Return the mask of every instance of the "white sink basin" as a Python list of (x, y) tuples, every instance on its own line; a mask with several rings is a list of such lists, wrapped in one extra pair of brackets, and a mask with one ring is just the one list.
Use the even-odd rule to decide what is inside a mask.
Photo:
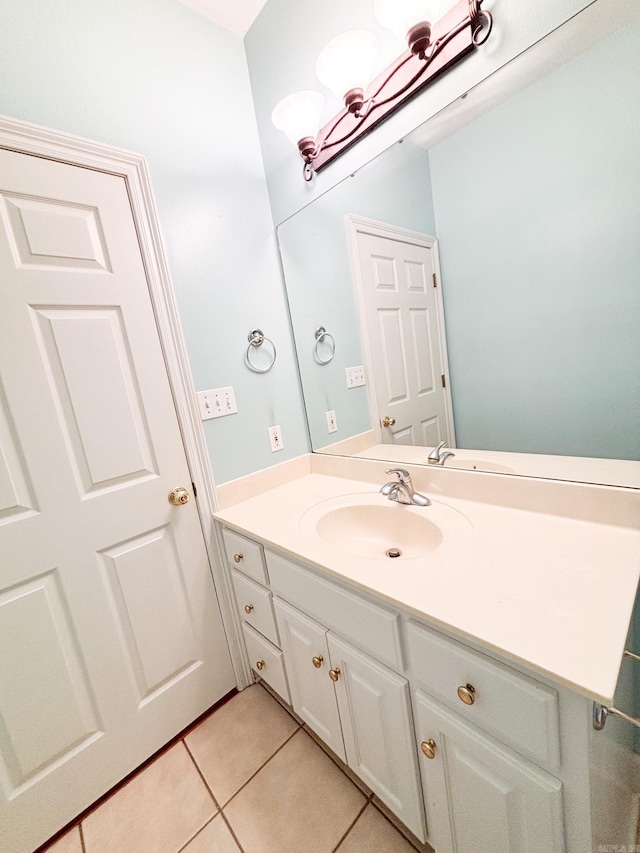
[(328, 544), (348, 554), (373, 559), (407, 559), (424, 557), (443, 545), (447, 539), (470, 531), (471, 525), (463, 514), (438, 501), (427, 507), (407, 506), (389, 500), (379, 493), (362, 493), (328, 500), (316, 505), (305, 512), (300, 521), (301, 532), (314, 533)]

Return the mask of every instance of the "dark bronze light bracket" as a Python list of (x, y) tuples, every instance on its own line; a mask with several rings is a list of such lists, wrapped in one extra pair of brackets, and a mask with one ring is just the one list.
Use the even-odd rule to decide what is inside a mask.
[(408, 34), (409, 49), (404, 53), (370, 84), (365, 92), (361, 89), (353, 89), (345, 95), (345, 108), (319, 131), (317, 139), (306, 137), (298, 142), (299, 151), (305, 162), (303, 172), (306, 181), (357, 142), (431, 82), (488, 39), (492, 29), (493, 21), (491, 14), (481, 9), (482, 0), (460, 0), (447, 14), (434, 24), (432, 32), (430, 24), (418, 24)]

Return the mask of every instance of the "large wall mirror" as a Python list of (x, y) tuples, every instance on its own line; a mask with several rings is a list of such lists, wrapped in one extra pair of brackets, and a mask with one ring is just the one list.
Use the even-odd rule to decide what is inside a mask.
[[(621, 26), (584, 48), (584, 27), (574, 21), (549, 37), (557, 40), (555, 68), (541, 77), (541, 46), (535, 47), (450, 107), (451, 116), (426, 124), (277, 227), (313, 450), (427, 464), (432, 447), (444, 440), (453, 453), (444, 466), (640, 487), (640, 11), (628, 12)], [(516, 78), (527, 79), (527, 85), (506, 97)], [(365, 386), (359, 380), (358, 366), (365, 365)], [(526, 67), (539, 79), (527, 78)]]

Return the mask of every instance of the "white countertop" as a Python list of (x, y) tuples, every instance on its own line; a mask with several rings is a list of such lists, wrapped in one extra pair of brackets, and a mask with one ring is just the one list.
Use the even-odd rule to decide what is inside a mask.
[[(426, 557), (368, 559), (344, 553), (301, 526), (301, 515), (320, 502), (348, 494), (377, 495), (379, 483), (311, 473), (214, 514), (218, 520), (341, 579), (347, 581), (487, 649), (492, 650), (603, 704), (612, 704), (640, 573), (640, 529), (600, 523), (442, 495), (434, 496), (434, 511), (458, 510), (470, 521)], [(432, 507), (409, 509), (428, 515)]]

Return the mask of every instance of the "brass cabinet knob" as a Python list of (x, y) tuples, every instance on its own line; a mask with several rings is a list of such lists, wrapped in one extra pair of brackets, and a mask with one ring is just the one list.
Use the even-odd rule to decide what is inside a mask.
[(332, 669), (329, 671), (329, 675), (330, 679), (334, 682), (337, 682), (339, 678), (341, 673), (340, 669), (336, 667), (336, 668)]
[(244, 606), (245, 613), (247, 614), (251, 614), (254, 609), (254, 607), (252, 604), (248, 604)]
[(190, 497), (188, 492), (185, 488), (181, 487), (176, 487), (169, 492), (168, 499), (171, 504), (175, 506), (180, 506), (185, 504), (189, 501)]
[(381, 421), (383, 427), (387, 427), (394, 426), (396, 423), (396, 419), (388, 416), (386, 416), (382, 419), (382, 423)]
[(469, 706), (473, 705), (476, 699), (475, 694), (475, 688), (471, 684), (467, 684), (463, 686), (460, 686), (457, 690), (458, 696), (463, 703)]
[(240, 563), (243, 558), (243, 554), (241, 553), (236, 553), (233, 555), (233, 559), (236, 564)]
[(264, 660), (260, 660), (256, 662), (256, 668), (260, 671), (261, 671), (265, 668), (265, 664), (266, 665)]
[(319, 656), (314, 656), (312, 659), (313, 666), (317, 668), (321, 667), (324, 659), (322, 655), (317, 655)]
[(423, 741), (420, 746), (423, 753), (428, 759), (434, 759), (436, 751), (436, 743), (432, 738), (427, 741)]

